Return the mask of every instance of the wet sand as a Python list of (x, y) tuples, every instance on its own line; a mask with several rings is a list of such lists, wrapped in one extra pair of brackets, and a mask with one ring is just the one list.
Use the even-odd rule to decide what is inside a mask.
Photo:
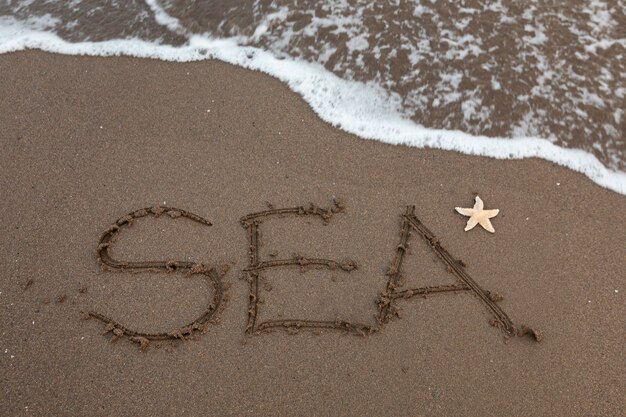
[[(501, 161), (440, 151), (412, 149), (358, 139), (323, 123), (299, 97), (273, 78), (218, 62), (179, 64), (124, 58), (86, 58), (27, 52), (0, 55), (1, 186), (4, 191), (1, 202), (0, 351), (1, 415), (353, 415), (614, 416), (624, 412), (625, 251), (626, 198), (594, 184), (581, 175), (541, 160)], [(543, 341), (508, 334), (490, 307), (472, 290), (451, 291), (394, 299), (396, 313), (380, 321), (381, 304), (401, 245), (405, 248), (395, 290), (459, 285), (458, 266), (482, 289), (504, 297), (495, 303), (518, 329), (524, 324), (542, 332)], [(132, 262), (162, 261), (135, 272), (98, 265), (100, 236), (119, 218), (140, 208), (176, 207), (171, 214), (146, 212), (129, 227), (123, 220), (106, 250), (112, 258)], [(479, 228), (464, 233), (466, 219), (453, 211), (454, 206), (471, 207), (475, 194), (481, 195), (487, 209), (500, 208), (493, 235)], [(459, 264), (445, 264), (416, 228), (403, 240), (406, 207), (414, 205), (416, 217)], [(239, 220), (250, 213), (300, 206), (302, 211), (261, 218), (256, 245), (251, 245), (250, 225)], [(199, 263), (216, 272), (223, 294), (218, 304), (209, 274), (189, 273)], [(341, 329), (261, 326), (280, 322), (337, 323)], [(291, 265), (251, 271), (255, 255), (258, 261), (295, 260)], [(307, 213), (310, 204), (329, 210), (339, 200), (342, 208), (329, 217)], [(143, 335), (178, 335), (190, 340), (152, 340), (140, 350)], [(211, 226), (179, 215), (183, 209), (210, 221)], [(116, 321), (109, 327), (94, 315), (84, 321), (86, 310)], [(302, 259), (335, 260), (336, 266), (302, 263)], [(359, 323), (375, 331), (355, 332), (342, 323)], [(204, 323), (194, 321), (212, 307), (216, 311)], [(250, 307), (256, 308), (254, 324), (250, 328)]]

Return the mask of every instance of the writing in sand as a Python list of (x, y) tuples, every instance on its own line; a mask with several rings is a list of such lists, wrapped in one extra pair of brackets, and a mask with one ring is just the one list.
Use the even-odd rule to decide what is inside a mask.
[[(357, 269), (356, 262), (349, 260), (339, 261), (327, 259), (296, 256), (286, 259), (260, 259), (260, 229), (265, 219), (304, 216), (318, 218), (325, 223), (330, 223), (335, 215), (344, 211), (344, 206), (336, 200), (330, 207), (324, 208), (314, 205), (285, 208), (274, 208), (246, 215), (239, 219), (249, 238), (248, 264), (244, 270), (249, 287), (246, 334), (254, 335), (274, 329), (282, 329), (291, 333), (306, 329), (318, 330), (323, 329), (338, 330), (362, 336), (370, 335), (382, 330), (385, 324), (398, 315), (397, 302), (415, 297), (435, 294), (466, 293), (475, 297), (485, 308), (491, 316), (489, 323), (500, 330), (507, 337), (527, 335), (538, 341), (542, 339), (541, 332), (524, 325), (517, 327), (498, 304), (502, 297), (482, 288), (468, 273), (463, 262), (453, 256), (442, 246), (437, 238), (416, 216), (414, 206), (408, 206), (401, 216), (402, 223), (400, 237), (392, 264), (386, 274), (387, 281), (376, 301), (377, 310), (375, 324), (358, 323), (337, 319), (318, 321), (296, 318), (259, 321), (260, 300), (259, 295), (262, 276), (265, 272), (277, 268), (293, 267), (302, 270), (312, 269), (341, 270), (349, 273)], [(104, 270), (133, 273), (150, 271), (181, 272), (204, 277), (211, 289), (211, 299), (202, 314), (190, 323), (172, 331), (153, 333), (133, 330), (115, 319), (94, 311), (84, 312), (85, 319), (94, 318), (103, 322), (113, 339), (127, 338), (145, 349), (150, 341), (184, 339), (205, 331), (208, 325), (218, 323), (217, 317), (227, 301), (226, 287), (221, 280), (226, 271), (219, 271), (213, 266), (185, 261), (122, 261), (114, 259), (108, 251), (120, 229), (130, 226), (134, 220), (142, 217), (166, 215), (173, 219), (184, 218), (210, 227), (211, 222), (195, 214), (176, 208), (159, 206), (140, 209), (121, 217), (102, 234), (97, 249), (97, 257)], [(432, 250), (455, 278), (455, 284), (404, 289), (401, 280), (402, 268), (412, 232), (424, 239)]]

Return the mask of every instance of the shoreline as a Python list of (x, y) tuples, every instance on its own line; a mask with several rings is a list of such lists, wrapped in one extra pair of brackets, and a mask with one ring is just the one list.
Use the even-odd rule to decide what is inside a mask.
[[(129, 58), (73, 57), (30, 51), (0, 55), (1, 135), (6, 150), (2, 154), (3, 219), (0, 246), (6, 271), (0, 279), (2, 392), (1, 415), (70, 413), (74, 415), (179, 414), (199, 415), (213, 409), (224, 415), (512, 415), (618, 415), (625, 405), (620, 385), (625, 366), (621, 356), (624, 324), (624, 238), (626, 197), (594, 184), (584, 176), (541, 159), (499, 160), (438, 150), (411, 148), (360, 139), (324, 123), (298, 95), (274, 78), (217, 61), (177, 63)], [(461, 291), (398, 300), (399, 315), (376, 334), (360, 337), (333, 330), (248, 334), (251, 283), (244, 279), (250, 262), (250, 235), (239, 219), (262, 210), (305, 206), (331, 207), (336, 198), (346, 208), (327, 222), (300, 215), (263, 219), (256, 256), (263, 260), (313, 258), (356, 263), (357, 269), (289, 267), (263, 272), (258, 284), (258, 322), (292, 319), (376, 324), (377, 303), (386, 285), (401, 236), (406, 207), (415, 205), (417, 217), (482, 288), (505, 297), (497, 304), (515, 324), (527, 323), (545, 336), (539, 344), (528, 338), (507, 338), (490, 324), (491, 315), (476, 297)], [(140, 218), (118, 235), (110, 252), (114, 259), (208, 264), (220, 271), (226, 298), (218, 319), (189, 340), (151, 343), (144, 352), (124, 337), (114, 343), (99, 320), (83, 320), (82, 311), (97, 311), (143, 333), (169, 332), (200, 316), (215, 294), (201, 277), (174, 271), (115, 272), (100, 269), (97, 252), (100, 236), (116, 219), (143, 207), (172, 206), (210, 220), (211, 226), (168, 215)], [(412, 234), (402, 266), (401, 289), (452, 285), (456, 280), (418, 232)], [(478, 193), (488, 209), (501, 209), (493, 221), (495, 235), (478, 228), (464, 233), (467, 218), (454, 213), (454, 206), (470, 207)]]
[[(192, 35), (187, 46), (179, 48), (135, 40), (116, 40), (93, 43), (87, 42), (70, 43), (51, 33), (22, 28), (6, 46), (0, 48), (0, 54), (32, 50), (72, 56), (111, 57), (123, 56), (141, 59), (150, 59), (182, 63), (205, 62), (209, 59), (214, 59), (246, 69), (261, 72), (282, 81), (312, 107), (320, 118), (334, 127), (363, 139), (427, 149), (431, 148), (505, 160), (526, 159), (536, 157), (581, 173), (600, 186), (626, 196), (626, 172), (614, 170), (606, 166), (592, 154), (579, 148), (561, 147), (544, 138), (532, 137), (501, 138), (470, 134), (457, 130), (425, 128), (404, 117), (400, 108), (399, 97), (385, 93), (377, 86), (344, 80), (315, 64), (279, 59), (267, 52), (255, 47), (241, 46), (231, 39), (208, 39), (199, 35)], [(336, 109), (342, 109), (339, 115)]]

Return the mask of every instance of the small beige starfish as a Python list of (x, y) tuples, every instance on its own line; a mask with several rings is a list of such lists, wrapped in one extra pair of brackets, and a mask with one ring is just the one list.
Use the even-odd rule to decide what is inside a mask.
[(492, 233), (496, 233), (489, 219), (498, 215), (499, 211), (498, 209), (490, 210), (484, 210), (484, 205), (479, 196), (475, 196), (475, 204), (473, 208), (466, 208), (456, 207), (455, 210), (462, 215), (470, 217), (464, 230), (468, 231), (474, 228), (478, 223), (486, 230)]

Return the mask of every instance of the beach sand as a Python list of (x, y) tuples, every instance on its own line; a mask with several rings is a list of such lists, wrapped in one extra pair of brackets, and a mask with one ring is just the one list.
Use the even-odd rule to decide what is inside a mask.
[[(322, 122), (298, 96), (272, 77), (213, 61), (184, 64), (126, 58), (69, 57), (38, 52), (0, 54), (1, 187), (0, 280), (0, 416), (224, 415), (495, 416), (619, 416), (626, 408), (624, 376), (626, 197), (599, 187), (581, 175), (539, 159), (507, 161), (389, 145), (357, 138)], [(494, 314), (469, 290), (396, 300), (400, 316), (379, 326), (377, 299), (385, 289), (402, 231), (402, 214), (413, 204), (416, 216), (454, 257), (464, 260), (467, 272), (481, 288), (504, 296), (497, 304), (517, 326), (527, 325), (542, 332), (543, 341), (511, 336), (490, 324)], [(155, 206), (177, 207), (212, 221), (212, 227), (183, 218), (145, 216), (121, 230), (109, 253), (123, 260), (200, 262), (221, 270), (226, 295), (217, 321), (189, 340), (152, 342), (144, 352), (125, 336), (113, 343), (101, 320), (83, 320), (83, 311), (96, 311), (140, 332), (171, 332), (203, 313), (214, 294), (200, 274), (157, 271), (137, 273), (101, 270), (96, 254), (101, 235), (117, 219), (134, 210)], [(272, 216), (261, 221), (258, 255), (264, 260), (304, 257), (356, 262), (357, 270), (288, 267), (267, 269), (259, 279), (257, 322), (289, 319), (362, 323), (379, 330), (363, 337), (339, 330), (246, 333), (250, 293), (245, 270), (249, 263), (249, 231), (239, 222), (242, 216), (267, 209), (314, 205), (329, 208), (338, 198), (346, 209), (326, 222), (314, 215)], [(419, 233), (412, 231), (402, 267), (402, 289), (458, 283)], [(478, 193), (488, 209), (499, 208), (492, 235), (479, 227), (464, 233), (466, 219), (453, 211), (456, 206), (471, 207)]]

